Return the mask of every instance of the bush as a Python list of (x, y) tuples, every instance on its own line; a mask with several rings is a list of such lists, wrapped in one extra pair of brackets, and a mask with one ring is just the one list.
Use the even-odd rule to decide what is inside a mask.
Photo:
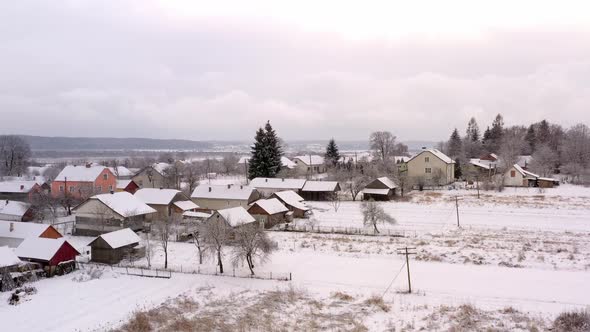
[(590, 313), (586, 311), (574, 311), (570, 312), (563, 312), (555, 319), (554, 324), (554, 330), (558, 332), (586, 332), (590, 331)]
[(376, 295), (364, 301), (364, 304), (367, 305), (374, 306), (380, 309), (385, 312), (389, 312), (390, 311), (390, 307), (386, 304), (385, 303), (382, 297)]

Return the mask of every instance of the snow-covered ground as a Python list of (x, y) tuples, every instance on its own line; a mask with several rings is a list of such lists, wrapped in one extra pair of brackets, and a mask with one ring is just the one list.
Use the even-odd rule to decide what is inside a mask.
[[(533, 326), (546, 329), (555, 315), (563, 311), (590, 307), (590, 211), (590, 188), (563, 186), (540, 193), (536, 189), (508, 190), (502, 193), (482, 192), (482, 198), (478, 200), (473, 191), (444, 191), (413, 193), (411, 201), (383, 203), (384, 208), (397, 219), (398, 224), (380, 226), (405, 231), (408, 237), (369, 236), (283, 232), (269, 232), (269, 236), (278, 243), (279, 249), (268, 262), (255, 265), (256, 274), (292, 273), (293, 281), (287, 282), (173, 273), (172, 279), (154, 279), (128, 276), (106, 271), (99, 279), (78, 282), (88, 279), (88, 272), (78, 271), (71, 275), (35, 282), (38, 292), (28, 297), (28, 301), (17, 306), (7, 305), (8, 294), (0, 294), (0, 320), (13, 331), (35, 330), (41, 321), (45, 331), (102, 330), (123, 326), (137, 311), (154, 309), (158, 311), (174, 309), (173, 317), (191, 320), (192, 324), (204, 324), (200, 317), (210, 323), (221, 318), (235, 328), (243, 325), (249, 309), (261, 310), (267, 319), (288, 322), (297, 321), (312, 330), (322, 328), (351, 331), (357, 323), (371, 330), (399, 329), (420, 330), (447, 329), (475, 308), (478, 322), (491, 321), (488, 325), (469, 325), (468, 331), (494, 327), (506, 330), (528, 330)], [(337, 213), (328, 203), (313, 202), (313, 218), (295, 223), (339, 227), (363, 227), (358, 202), (343, 202)], [(169, 266), (175, 269), (196, 269), (198, 254), (193, 243), (169, 243)], [(416, 247), (417, 254), (410, 260), (413, 294), (403, 294), (408, 285), (404, 257), (396, 255), (396, 249), (405, 246)], [(461, 230), (456, 227), (454, 197), (457, 193), (461, 196), (460, 207)], [(67, 237), (77, 248), (82, 249), (92, 238)], [(152, 264), (157, 267), (163, 266), (163, 252), (156, 250)], [(233, 273), (229, 249), (225, 260), (227, 273)], [(231, 302), (240, 308), (228, 316), (226, 308)], [(371, 305), (373, 296), (382, 296), (385, 303)], [(215, 269), (214, 261), (206, 260), (203, 269)], [(269, 309), (260, 300), (273, 302), (278, 299)], [(246, 272), (245, 266), (236, 266), (237, 272)], [(145, 259), (133, 264), (147, 265)]]

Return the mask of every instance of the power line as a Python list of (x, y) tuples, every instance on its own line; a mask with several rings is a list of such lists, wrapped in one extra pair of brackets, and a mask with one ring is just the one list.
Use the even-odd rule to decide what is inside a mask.
[(387, 288), (386, 289), (383, 293), (382, 297), (384, 296), (393, 284), (396, 279), (399, 275), (405, 266), (407, 264), (404, 262), (400, 268), (399, 270), (391, 281)]

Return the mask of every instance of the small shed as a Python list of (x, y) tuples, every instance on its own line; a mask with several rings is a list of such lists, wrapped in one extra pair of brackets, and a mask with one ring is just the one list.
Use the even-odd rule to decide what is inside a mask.
[(34, 213), (32, 209), (30, 204), (25, 202), (5, 200), (0, 200), (0, 220), (15, 221), (30, 221), (34, 219)]
[(26, 239), (16, 248), (15, 253), (21, 260), (29, 261), (39, 263), (43, 265), (52, 267), (64, 262), (75, 260), (76, 256), (80, 254), (69, 242), (62, 238), (57, 239), (37, 238), (32, 237)]
[(121, 180), (117, 180), (116, 185), (116, 191), (119, 192), (125, 191), (131, 194), (134, 194), (139, 188), (139, 186), (131, 179), (123, 179)]
[(262, 222), (265, 228), (269, 228), (275, 225), (286, 221), (286, 215), (290, 210), (282, 204), (277, 198), (272, 198), (270, 199), (265, 199), (259, 200), (253, 203), (247, 211), (258, 221)]
[(129, 228), (118, 230), (100, 235), (87, 245), (91, 247), (91, 261), (108, 264), (115, 264), (127, 257), (132, 257), (139, 258), (145, 256), (145, 250), (143, 247), (139, 247), (140, 237)]
[(537, 186), (541, 188), (552, 188), (559, 185), (559, 180), (552, 178), (541, 177), (537, 178)]
[(363, 200), (368, 200), (372, 199), (376, 201), (387, 201), (392, 199), (395, 195), (396, 190), (397, 186), (392, 180), (387, 177), (381, 177), (374, 180), (365, 186), (365, 188), (361, 191), (363, 195)]
[(243, 225), (253, 223), (257, 221), (247, 210), (240, 206), (238, 207), (218, 210), (209, 217), (206, 221), (217, 220), (222, 220), (226, 222), (229, 226), (234, 227), (238, 227)]
[(310, 211), (309, 207), (304, 204), (304, 198), (299, 195), (293, 191), (283, 191), (274, 193), (272, 197), (277, 199), (283, 203), (289, 210), (293, 212), (293, 217), (298, 218), (304, 218), (306, 213)]
[(334, 199), (337, 195), (337, 194), (341, 189), (339, 183), (336, 181), (306, 181), (304, 186), (301, 191), (301, 195), (305, 200), (316, 201), (328, 201)]

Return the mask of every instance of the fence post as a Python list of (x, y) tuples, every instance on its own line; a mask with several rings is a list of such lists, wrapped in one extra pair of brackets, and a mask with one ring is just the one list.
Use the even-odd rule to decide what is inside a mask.
[(142, 277), (144, 275), (143, 270), (145, 269), (141, 268), (140, 269)]
[(289, 279), (291, 282), (292, 279), (292, 275), (290, 271), (289, 275)]
[(270, 273), (270, 279), (272, 279), (272, 270)]
[(235, 277), (236, 276), (235, 271), (235, 266), (233, 269), (233, 277)]
[(129, 274), (128, 269), (126, 266), (126, 273)]

